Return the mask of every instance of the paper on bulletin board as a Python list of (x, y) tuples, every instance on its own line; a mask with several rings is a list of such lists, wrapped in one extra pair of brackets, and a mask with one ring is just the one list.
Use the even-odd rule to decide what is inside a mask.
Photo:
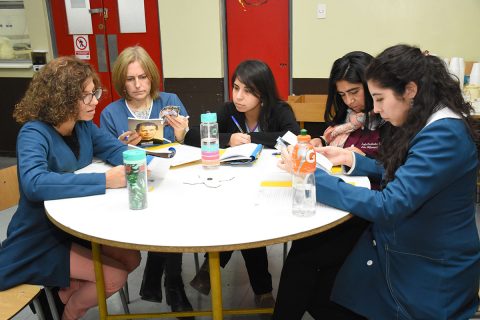
[(123, 33), (145, 33), (146, 31), (145, 11), (144, 0), (117, 0), (118, 8), (119, 12), (120, 32)]
[(90, 6), (90, 2), (87, 0), (65, 0), (65, 4), (69, 34), (93, 34), (93, 29), (92, 24), (91, 13), (89, 12)]

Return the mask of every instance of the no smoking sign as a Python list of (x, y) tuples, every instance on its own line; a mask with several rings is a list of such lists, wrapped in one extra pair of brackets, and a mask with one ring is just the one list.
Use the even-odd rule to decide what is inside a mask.
[(90, 60), (90, 51), (89, 46), (88, 35), (75, 35), (73, 36), (74, 46), (75, 56), (80, 59), (86, 60)]

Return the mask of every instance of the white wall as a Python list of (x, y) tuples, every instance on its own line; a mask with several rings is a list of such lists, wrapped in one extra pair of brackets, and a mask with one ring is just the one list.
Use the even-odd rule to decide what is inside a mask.
[[(405, 43), (418, 46), (422, 49), (445, 57), (458, 56), (464, 57), (466, 61), (480, 60), (480, 0), (380, 0), (293, 0), (293, 78), (327, 78), (331, 65), (335, 59), (353, 50), (360, 50), (376, 55), (389, 46), (401, 43)], [(316, 19), (316, 7), (319, 2), (327, 4), (327, 18), (323, 19)]]

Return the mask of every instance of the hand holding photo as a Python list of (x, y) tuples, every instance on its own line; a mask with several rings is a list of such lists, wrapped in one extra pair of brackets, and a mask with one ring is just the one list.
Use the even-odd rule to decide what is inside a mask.
[(164, 143), (163, 132), (164, 126), (162, 120), (158, 119), (146, 119), (128, 118), (128, 127), (130, 131), (136, 132), (141, 138), (140, 143), (139, 141), (138, 146), (143, 147), (151, 146), (160, 145)]

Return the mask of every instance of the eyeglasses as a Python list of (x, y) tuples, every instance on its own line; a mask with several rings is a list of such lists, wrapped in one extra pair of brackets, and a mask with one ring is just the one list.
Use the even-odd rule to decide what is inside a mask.
[(97, 89), (91, 93), (88, 93), (83, 96), (83, 102), (86, 104), (90, 104), (92, 101), (94, 96), (97, 100), (97, 101), (100, 100), (101, 97), (103, 92), (102, 88), (99, 88)]

